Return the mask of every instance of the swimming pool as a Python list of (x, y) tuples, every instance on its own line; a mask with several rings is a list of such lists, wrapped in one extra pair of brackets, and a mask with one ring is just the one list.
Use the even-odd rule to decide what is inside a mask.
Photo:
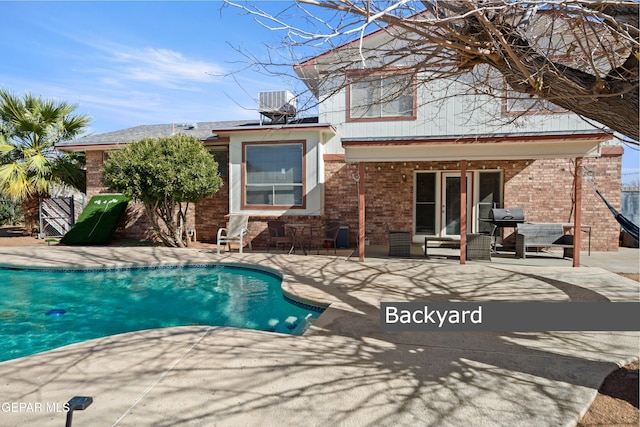
[(255, 268), (215, 265), (191, 265), (175, 267), (111, 269), (93, 270), (58, 270), (0, 269), (0, 362), (95, 338), (139, 330), (189, 325), (229, 326), (301, 335), (313, 319), (318, 317), (323, 309), (298, 303), (285, 297), (281, 290), (281, 279), (277, 274)]

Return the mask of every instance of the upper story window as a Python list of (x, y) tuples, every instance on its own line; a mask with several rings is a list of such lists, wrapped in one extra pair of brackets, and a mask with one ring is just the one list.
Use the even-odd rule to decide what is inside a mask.
[(280, 143), (244, 143), (244, 179), (243, 198), (245, 207), (259, 207), (263, 208), (276, 207), (304, 207), (304, 156), (305, 146), (304, 142), (284, 142)]
[(381, 74), (361, 77), (354, 77), (347, 90), (348, 104), (348, 120), (352, 121), (363, 120), (407, 120), (416, 118), (415, 93), (415, 86), (411, 75), (399, 75)]

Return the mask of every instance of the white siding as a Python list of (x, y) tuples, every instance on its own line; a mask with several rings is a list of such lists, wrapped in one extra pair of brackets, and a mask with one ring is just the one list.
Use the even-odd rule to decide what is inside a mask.
[(556, 132), (593, 129), (590, 125), (573, 113), (551, 113), (527, 114), (519, 117), (503, 114), (502, 99), (468, 95), (462, 95), (441, 99), (447, 93), (451, 95), (451, 85), (446, 80), (419, 87), (417, 97), (417, 120), (346, 122), (346, 89), (343, 89), (320, 103), (319, 114), (319, 122), (332, 124), (337, 129), (337, 135), (326, 144), (326, 152), (330, 154), (343, 154), (344, 150), (341, 145), (340, 138), (393, 137), (465, 136), (484, 135), (495, 133), (500, 134), (523, 133)]

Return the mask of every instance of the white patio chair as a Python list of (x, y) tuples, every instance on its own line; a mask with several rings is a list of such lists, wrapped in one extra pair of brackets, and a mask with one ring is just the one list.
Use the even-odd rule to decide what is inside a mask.
[[(220, 228), (217, 234), (217, 254), (220, 254), (220, 250), (221, 244), (229, 246), (229, 251), (231, 251), (230, 243), (235, 242), (239, 243), (239, 253), (243, 253), (243, 247), (244, 237), (248, 235), (248, 223), (249, 215), (235, 214), (231, 214), (229, 217), (228, 226)], [(251, 249), (251, 241), (248, 240), (249, 249)]]

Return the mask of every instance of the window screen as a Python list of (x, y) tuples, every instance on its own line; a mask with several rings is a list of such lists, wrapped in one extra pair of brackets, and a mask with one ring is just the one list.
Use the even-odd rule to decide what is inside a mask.
[(302, 206), (303, 202), (303, 143), (283, 143), (281, 144), (246, 144), (245, 149), (245, 205), (290, 206)]

